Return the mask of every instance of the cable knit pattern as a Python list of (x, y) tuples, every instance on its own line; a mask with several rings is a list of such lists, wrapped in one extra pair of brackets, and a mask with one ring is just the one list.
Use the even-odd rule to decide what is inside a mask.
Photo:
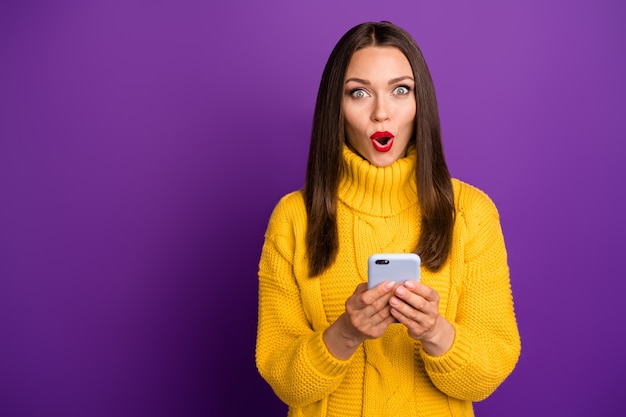
[(382, 252), (411, 252), (416, 246), (420, 230), (415, 177), (415, 150), (411, 149), (407, 156), (384, 168), (374, 167), (344, 146), (345, 174), (340, 184), (337, 217), (339, 232), (339, 250), (336, 262), (319, 277), (309, 279), (305, 244), (306, 214), (302, 193), (298, 191), (284, 196), (275, 208), (269, 222), (259, 265), (259, 314), (256, 354), (256, 362), (260, 373), (289, 408), (289, 416), (355, 417), (360, 416), (473, 416), (472, 401), (482, 400), (492, 393), (514, 368), (520, 354), (520, 341), (513, 308), (505, 246), (496, 208), (485, 193), (457, 180), (453, 180), (457, 213), (451, 253), (444, 267), (435, 274), (422, 267), (421, 280), (440, 294), (440, 313), (455, 326), (456, 334), (452, 348), (443, 356), (433, 357), (424, 352), (419, 342), (411, 339), (402, 324), (392, 324), (382, 338), (365, 341), (350, 359), (343, 361), (332, 356), (323, 342), (322, 333), (345, 309), (345, 302), (358, 284), (367, 280), (367, 259), (370, 254)]

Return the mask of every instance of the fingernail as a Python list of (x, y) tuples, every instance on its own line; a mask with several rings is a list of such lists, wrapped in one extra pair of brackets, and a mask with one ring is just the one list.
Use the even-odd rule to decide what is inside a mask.
[(410, 281), (406, 281), (403, 285), (409, 289), (415, 289), (416, 287), (414, 282)]
[(395, 284), (395, 282), (391, 281), (389, 281), (385, 283), (384, 288), (386, 290), (388, 290), (392, 288)]
[(406, 294), (406, 290), (404, 288), (400, 287), (398, 287), (398, 290), (397, 288), (396, 293), (400, 296), (404, 296)]

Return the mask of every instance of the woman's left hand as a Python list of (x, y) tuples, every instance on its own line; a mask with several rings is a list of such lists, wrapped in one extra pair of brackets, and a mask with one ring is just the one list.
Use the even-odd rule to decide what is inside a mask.
[(389, 301), (391, 308), (391, 314), (401, 323), (407, 327), (408, 333), (411, 337), (422, 342), (423, 346), (427, 353), (433, 356), (441, 356), (449, 350), (454, 340), (455, 332), (454, 327), (443, 317), (439, 313), (439, 294), (433, 289), (425, 284), (410, 280), (398, 286)]

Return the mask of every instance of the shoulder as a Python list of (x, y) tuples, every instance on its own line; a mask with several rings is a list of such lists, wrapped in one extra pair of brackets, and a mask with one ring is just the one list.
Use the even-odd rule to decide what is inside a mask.
[(489, 218), (494, 218), (499, 221), (499, 214), (496, 206), (492, 199), (482, 190), (474, 186), (457, 179), (453, 177), (452, 181), (455, 201), (455, 208), (458, 216), (463, 217), (467, 221)]
[(506, 250), (504, 244), (504, 238), (498, 210), (490, 197), (483, 191), (476, 187), (455, 179), (453, 179), (456, 215), (455, 225), (456, 241), (461, 244), (464, 262), (471, 262), (485, 256), (495, 259), (506, 259)]
[(304, 195), (302, 190), (298, 190), (289, 193), (280, 198), (280, 199), (274, 208), (272, 213), (272, 217), (277, 216), (289, 216), (296, 215), (303, 211), (306, 211), (304, 200)]
[(268, 228), (268, 233), (279, 233), (287, 229), (293, 229), (293, 227), (297, 225), (306, 224), (306, 208), (304, 202), (304, 198), (302, 190), (298, 190), (289, 193), (283, 196), (278, 202), (274, 208), (270, 217)]

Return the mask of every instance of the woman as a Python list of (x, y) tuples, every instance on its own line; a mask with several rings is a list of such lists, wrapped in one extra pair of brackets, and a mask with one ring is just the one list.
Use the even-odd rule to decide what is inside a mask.
[[(496, 207), (484, 192), (450, 177), (443, 153), (437, 105), (433, 83), (419, 47), (406, 31), (388, 22), (360, 24), (347, 32), (335, 46), (324, 69), (316, 105), (305, 187), (282, 198), (270, 218), (259, 266), (259, 314), (256, 360), (260, 374), (289, 407), (289, 416), (473, 416), (472, 403), (488, 397), (515, 368), (521, 348), (512, 299), (505, 247)], [(380, 252), (417, 252), (422, 262), (420, 281), (386, 282), (367, 290), (367, 257)]]

